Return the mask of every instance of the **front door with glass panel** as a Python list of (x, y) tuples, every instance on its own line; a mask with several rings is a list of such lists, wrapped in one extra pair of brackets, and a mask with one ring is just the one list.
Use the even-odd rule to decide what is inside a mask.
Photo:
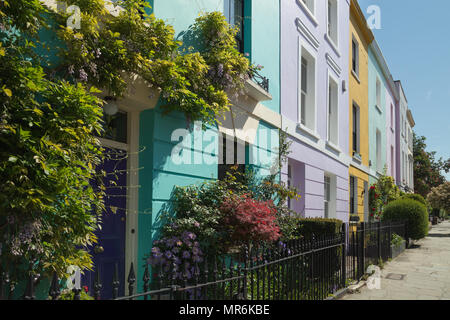
[[(127, 114), (119, 111), (112, 115), (104, 115), (104, 127), (105, 131), (101, 139), (105, 152), (103, 163), (96, 168), (100, 176), (106, 189), (105, 206), (105, 210), (102, 215), (101, 230), (97, 231), (98, 243), (89, 249), (93, 258), (94, 266), (94, 272), (86, 272), (83, 276), (83, 285), (88, 287), (91, 295), (94, 293), (94, 281), (96, 272), (99, 271), (99, 279), (102, 286), (100, 294), (101, 299), (112, 299), (113, 281), (116, 277), (119, 282), (118, 295), (124, 295), (125, 291), (124, 278), (125, 280), (125, 240), (127, 196)], [(99, 184), (93, 181), (94, 186)]]

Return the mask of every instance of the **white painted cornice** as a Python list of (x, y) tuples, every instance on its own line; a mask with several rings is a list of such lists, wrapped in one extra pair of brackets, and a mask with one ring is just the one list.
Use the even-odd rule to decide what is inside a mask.
[(297, 28), (300, 33), (305, 37), (308, 42), (312, 45), (315, 50), (318, 50), (320, 43), (319, 41), (308, 28), (301, 20), (302, 19), (297, 18), (296, 21)]

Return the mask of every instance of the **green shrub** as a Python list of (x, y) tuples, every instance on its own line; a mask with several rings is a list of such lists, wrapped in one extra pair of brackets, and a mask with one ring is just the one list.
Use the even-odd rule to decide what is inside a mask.
[(400, 199), (411, 199), (419, 202), (425, 205), (426, 206), (428, 205), (427, 201), (425, 199), (422, 195), (418, 194), (406, 194), (402, 196), (401, 195)]
[(418, 201), (411, 199), (398, 199), (388, 204), (385, 208), (383, 216), (383, 221), (407, 221), (407, 231), (409, 238), (416, 240), (423, 238), (427, 235), (428, 231), (428, 213), (425, 205)]
[(391, 245), (397, 246), (400, 245), (403, 241), (404, 240), (401, 236), (394, 233), (392, 234)]
[(315, 218), (302, 218), (295, 216), (284, 215), (278, 218), (278, 224), (280, 228), (282, 234), (281, 241), (287, 241), (302, 238), (310, 239), (313, 236), (332, 235), (341, 232), (343, 222), (337, 219)]
[(298, 220), (297, 235), (306, 238), (312, 238), (313, 234), (314, 236), (331, 235), (336, 234), (340, 232), (342, 227), (343, 222), (337, 219), (317, 218), (299, 218)]

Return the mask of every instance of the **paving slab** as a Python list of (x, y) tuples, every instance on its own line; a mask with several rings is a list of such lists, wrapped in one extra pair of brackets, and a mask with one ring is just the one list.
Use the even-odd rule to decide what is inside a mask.
[[(408, 249), (394, 260), (386, 263), (381, 275), (381, 289), (370, 289), (366, 286), (356, 293), (346, 295), (340, 298), (342, 300), (450, 300), (450, 221), (446, 221), (432, 228), (427, 237), (421, 240), (416, 242), (412, 248)], [(394, 274), (394, 279), (396, 275), (405, 275), (402, 280), (397, 280), (385, 278), (390, 274)]]

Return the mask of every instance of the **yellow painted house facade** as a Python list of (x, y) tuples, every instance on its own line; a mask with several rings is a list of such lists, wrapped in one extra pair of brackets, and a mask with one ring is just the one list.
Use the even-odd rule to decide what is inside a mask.
[(349, 169), (350, 215), (352, 220), (359, 215), (359, 221), (363, 221), (367, 220), (368, 214), (369, 161), (369, 111), (368, 106), (369, 102), (368, 91), (368, 48), (374, 38), (372, 32), (368, 27), (363, 13), (358, 5), (356, 0), (351, 0), (350, 13), (350, 50), (349, 103), (349, 128), (350, 132), (349, 139), (349, 153), (351, 160)]

